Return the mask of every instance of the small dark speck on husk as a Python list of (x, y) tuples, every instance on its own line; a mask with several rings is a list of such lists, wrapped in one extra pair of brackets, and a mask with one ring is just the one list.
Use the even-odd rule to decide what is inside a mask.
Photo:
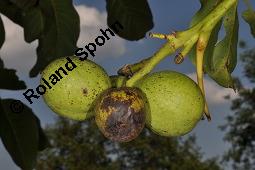
[(82, 91), (83, 95), (86, 96), (88, 95), (88, 91), (87, 88), (83, 88)]

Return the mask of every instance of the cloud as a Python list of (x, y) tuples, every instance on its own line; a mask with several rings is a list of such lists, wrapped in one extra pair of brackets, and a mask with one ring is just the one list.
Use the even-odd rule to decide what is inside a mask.
[(10, 170), (19, 170), (19, 169), (14, 163), (9, 155), (9, 154), (4, 147), (0, 139), (0, 159), (1, 169)]
[(34, 42), (30, 44), (25, 43), (23, 36), (23, 28), (15, 24), (6, 17), (1, 15), (1, 16), (3, 20), (6, 34), (5, 41), (2, 48), (1, 47), (0, 54), (1, 57), (4, 61), (5, 67), (10, 68), (14, 68), (21, 72), (26, 71), (27, 73), (31, 67), (35, 64), (36, 60), (36, 50), (37, 42)]
[[(0, 56), (4, 61), (6, 68), (13, 68), (17, 69), (19, 76), (20, 73), (28, 75), (29, 70), (32, 68), (36, 61), (36, 50), (38, 42), (36, 41), (28, 45), (24, 40), (23, 33), (23, 28), (15, 24), (6, 17), (1, 15), (3, 20), (6, 33), (6, 40), (0, 52)], [(94, 42), (95, 38), (101, 34), (100, 29), (107, 29), (108, 27), (106, 23), (106, 12), (101, 12), (95, 8), (91, 7), (88, 7), (84, 5), (80, 5), (75, 7), (80, 17), (80, 24), (81, 29), (80, 36), (78, 42), (78, 47), (83, 47), (90, 42)], [(95, 60), (104, 59), (115, 58), (124, 54), (126, 50), (125, 45), (125, 41), (119, 37), (115, 36), (110, 39), (111, 40), (106, 41), (105, 45), (97, 48)]]
[[(100, 13), (96, 8), (91, 7), (87, 7), (83, 5), (79, 6), (77, 6), (76, 9), (78, 12), (80, 17), (81, 31), (80, 36), (78, 42), (78, 46), (82, 48), (86, 45), (91, 42), (95, 42), (95, 40), (98, 36), (102, 35), (100, 31), (100, 28), (104, 30), (108, 28), (106, 21), (107, 16), (106, 12), (104, 12)], [(110, 37), (110, 40), (106, 41), (105, 44), (97, 49), (96, 54), (97, 60), (100, 56), (100, 59), (104, 59), (115, 58), (124, 54), (126, 50), (125, 47), (125, 41), (122, 39), (115, 35), (114, 37)]]
[[(216, 106), (223, 105), (229, 103), (229, 101), (225, 99), (224, 100), (224, 95), (225, 96), (229, 95), (231, 99), (238, 97), (238, 94), (233, 91), (235, 90), (231, 89), (222, 87), (217, 84), (212, 80), (206, 77), (204, 78), (204, 82), (205, 88), (206, 98), (210, 106), (211, 105), (218, 105)], [(196, 81), (196, 73), (192, 73), (187, 75), (190, 77), (195, 81)]]

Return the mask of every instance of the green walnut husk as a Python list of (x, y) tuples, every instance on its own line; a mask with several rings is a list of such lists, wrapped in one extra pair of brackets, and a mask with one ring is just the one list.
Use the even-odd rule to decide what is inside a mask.
[[(84, 120), (93, 116), (94, 114), (93, 110), (95, 101), (99, 95), (105, 90), (111, 87), (111, 83), (109, 78), (107, 74), (103, 68), (90, 60), (86, 60), (82, 61), (76, 56), (69, 57), (76, 66), (76, 68), (71, 71), (67, 71), (68, 75), (63, 75), (63, 78), (58, 81), (52, 88), (47, 90), (43, 97), (48, 106), (55, 112), (60, 115), (74, 120)], [(52, 62), (46, 67), (42, 73), (42, 78), (48, 79), (58, 68), (63, 67), (66, 71), (65, 65), (67, 61), (65, 57), (56, 60)], [(41, 84), (43, 82), (41, 78)]]
[(196, 83), (191, 79), (185, 75), (177, 72), (171, 71), (160, 71), (162, 72), (157, 72), (150, 75), (146, 76), (138, 82), (135, 86), (141, 89), (145, 94), (149, 103), (150, 109), (150, 114), (146, 116), (146, 125), (154, 132), (160, 135), (165, 136), (181, 136), (190, 132), (196, 125), (201, 118), (204, 110), (205, 102), (203, 95), (200, 89)]

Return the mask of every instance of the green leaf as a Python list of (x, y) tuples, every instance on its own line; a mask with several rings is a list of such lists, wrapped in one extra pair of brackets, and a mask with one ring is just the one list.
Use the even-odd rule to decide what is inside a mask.
[(222, 0), (200, 0), (201, 6), (199, 10), (193, 17), (190, 25), (193, 26), (198, 23), (208, 15)]
[(4, 14), (7, 17), (15, 23), (21, 26), (22, 26), (22, 10), (8, 0), (0, 0), (0, 13)]
[(238, 34), (239, 24), (238, 20), (237, 9), (237, 4), (231, 8), (227, 11), (226, 15), (224, 18), (223, 22), (226, 34), (224, 38), (219, 42), (217, 43), (213, 52), (213, 56), (211, 58), (207, 58), (207, 62), (211, 65), (210, 66), (205, 68), (210, 77), (215, 80), (218, 84), (224, 87), (231, 88), (233, 88), (234, 84), (233, 83), (233, 79), (231, 75), (236, 65), (237, 59), (237, 54)]
[(21, 169), (26, 170), (32, 170), (36, 164), (37, 153), (40, 148), (39, 147), (40, 136), (39, 132), (41, 127), (40, 126), (38, 118), (33, 114), (32, 110), (21, 102), (19, 104), (23, 105), (23, 110), (21, 109), (19, 113), (15, 112), (11, 109), (15, 101), (11, 99), (0, 100), (0, 111), (0, 133), (2, 141), (5, 147), (11, 156), (13, 160)]
[(255, 11), (251, 10), (253, 9), (249, 9), (245, 11), (242, 13), (242, 15), (243, 19), (250, 25), (251, 33), (255, 39)]
[(36, 121), (38, 125), (39, 142), (38, 145), (38, 151), (42, 151), (47, 148), (51, 146), (49, 141), (46, 135), (41, 127), (40, 122), (40, 121), (36, 116)]
[(8, 69), (4, 68), (4, 66), (3, 62), (0, 57), (0, 60), (0, 89), (5, 89), (14, 90), (25, 89), (26, 87), (25, 83), (22, 81), (20, 81), (16, 74), (16, 70), (10, 69)]
[(106, 0), (107, 6), (106, 4), (107, 14), (108, 12), (107, 21), (108, 25), (113, 29), (112, 25), (117, 22), (118, 22), (123, 26), (123, 30), (119, 29), (118, 33), (116, 32), (119, 36), (128, 40), (138, 40), (144, 37), (145, 37), (146, 32), (152, 29), (154, 24), (153, 25), (153, 20), (151, 11), (148, 3), (147, 0), (138, 0), (134, 1), (124, 0)]
[(10, 0), (10, 1), (20, 8), (25, 9), (29, 8), (33, 6), (37, 3), (38, 0)]
[[(197, 24), (202, 20), (214, 9), (217, 4), (221, 2), (221, 0), (200, 0), (201, 6), (201, 7), (197, 13), (193, 16), (190, 26), (191, 27)], [(212, 31), (205, 53), (204, 61), (205, 67), (206, 67), (210, 66), (207, 63), (207, 58), (210, 58), (213, 52), (214, 46), (216, 43), (218, 39), (218, 35), (220, 28), (222, 24), (222, 21), (220, 21), (214, 28)], [(196, 44), (192, 49), (189, 55), (189, 57), (194, 65), (195, 63), (196, 65)]]
[[(220, 85), (224, 87), (233, 87), (233, 80), (231, 74), (236, 66), (237, 54), (238, 32), (239, 25), (238, 20), (236, 9), (236, 4), (227, 12), (224, 18), (223, 23), (225, 29), (226, 35), (221, 41), (216, 44), (218, 37), (219, 32), (222, 24), (222, 20), (217, 24), (212, 31), (204, 56), (204, 63), (203, 67), (205, 72)], [(212, 0), (200, 0), (201, 4), (201, 8), (192, 19), (191, 26), (193, 26), (210, 13), (221, 0), (216, 1)], [(190, 58), (195, 65), (196, 62), (196, 46), (194, 46), (189, 55)]]
[(44, 18), (44, 30), (39, 40), (39, 45), (37, 49), (37, 62), (30, 72), (30, 76), (33, 77), (35, 76), (42, 70), (52, 61), (57, 58), (65, 56), (73, 55), (76, 49), (76, 44), (79, 36), (80, 28), (79, 18), (78, 14), (74, 8), (72, 0), (39, 0), (39, 6), (43, 14)]
[(214, 28), (211, 33), (208, 44), (207, 45), (204, 56), (204, 64), (203, 62), (204, 71), (207, 72), (207, 71), (212, 69), (212, 63), (211, 61), (212, 55), (214, 51), (215, 44), (216, 44), (218, 40), (218, 36), (220, 29), (222, 25), (222, 19)]
[(5, 31), (2, 19), (1, 20), (1, 15), (0, 18), (0, 50), (5, 40)]
[(41, 10), (38, 6), (36, 6), (26, 9), (22, 9), (20, 8), (16, 5), (12, 3), (11, 3), (7, 0), (4, 0), (0, 1), (0, 12), (17, 24), (23, 27), (24, 29), (24, 33), (25, 41), (30, 42), (35, 41), (33, 40), (38, 39), (42, 32), (44, 27), (43, 18), (43, 16)]
[(29, 9), (24, 12), (24, 15), (22, 15), (22, 20), (24, 31), (24, 35), (26, 43), (27, 42), (31, 42), (39, 38), (43, 31), (44, 25), (43, 15), (41, 9), (38, 7), (34, 7)]

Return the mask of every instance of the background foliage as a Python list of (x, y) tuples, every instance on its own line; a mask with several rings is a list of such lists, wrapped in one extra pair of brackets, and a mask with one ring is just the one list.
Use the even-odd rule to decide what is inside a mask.
[(254, 169), (255, 165), (255, 85), (254, 87), (255, 79), (255, 48), (252, 49), (247, 49), (240, 57), (240, 58), (244, 65), (244, 74), (252, 84), (252, 87), (244, 87), (241, 82), (237, 79), (237, 84), (239, 91), (238, 90), (239, 97), (233, 100), (231, 108), (234, 112), (234, 115), (228, 116), (226, 125), (220, 127), (227, 132), (225, 138), (226, 141), (230, 142), (232, 146), (230, 150), (225, 154), (224, 161), (232, 161), (233, 169), (245, 169), (250, 170)]
[(133, 141), (126, 143), (116, 143), (108, 140), (98, 131), (94, 120), (83, 122), (76, 122), (61, 118), (59, 118), (54, 126), (50, 126), (46, 128), (46, 132), (51, 140), (51, 144), (52, 148), (47, 149), (39, 155), (37, 167), (39, 169), (72, 169), (81, 170), (85, 167), (88, 169), (128, 169), (132, 170), (151, 169), (163, 170), (167, 169), (176, 170), (183, 169), (187, 170), (191, 169), (202, 170), (218, 170), (220, 169), (215, 159), (203, 160), (202, 155), (195, 143), (195, 138), (194, 136), (184, 140), (172, 138), (161, 137), (150, 132), (149, 130), (145, 129), (139, 137)]

